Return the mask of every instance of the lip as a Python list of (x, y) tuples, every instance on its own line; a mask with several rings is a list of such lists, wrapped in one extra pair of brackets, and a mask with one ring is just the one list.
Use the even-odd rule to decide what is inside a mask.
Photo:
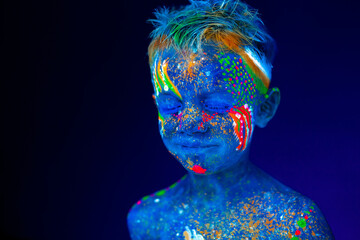
[(187, 149), (185, 148), (192, 149), (204, 149), (216, 147), (219, 145), (197, 145), (199, 146), (193, 145), (186, 145), (180, 144), (181, 147)]

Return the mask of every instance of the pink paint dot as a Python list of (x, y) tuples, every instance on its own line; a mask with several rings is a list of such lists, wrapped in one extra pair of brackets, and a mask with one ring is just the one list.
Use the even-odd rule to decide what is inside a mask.
[(141, 204), (141, 200), (140, 199), (137, 203), (137, 205), (140, 205)]
[(238, 95), (240, 95), (240, 92), (238, 92)]
[(304, 218), (307, 220), (308, 218), (307, 214)]
[(233, 87), (236, 87), (235, 83), (234, 85), (233, 83)]
[(230, 92), (233, 94), (234, 94), (234, 92)]
[(297, 236), (301, 234), (300, 230), (296, 230), (295, 235), (297, 235)]
[(251, 96), (251, 99), (253, 99), (253, 96)]
[(235, 66), (237, 70), (239, 69), (238, 66)]
[(312, 212), (311, 208), (310, 211), (311, 212)]
[(238, 80), (238, 77), (236, 75), (236, 80)]
[(242, 59), (240, 57), (239, 62), (242, 63)]
[(232, 78), (229, 78), (230, 81), (232, 81)]

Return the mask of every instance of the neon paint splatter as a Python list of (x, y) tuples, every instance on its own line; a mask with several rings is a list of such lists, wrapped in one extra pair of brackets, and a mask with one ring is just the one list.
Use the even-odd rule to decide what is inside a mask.
[(204, 174), (206, 171), (207, 170), (198, 165), (195, 165), (190, 169), (196, 173), (200, 174)]
[(177, 88), (173, 83), (169, 77), (168, 74), (167, 70), (168, 66), (168, 59), (164, 60), (161, 63), (161, 59), (154, 61), (153, 79), (155, 87), (156, 93), (157, 96), (162, 90), (167, 91), (171, 91), (177, 96), (181, 99), (182, 99), (182, 97)]
[(163, 134), (164, 134), (164, 119), (160, 112), (158, 112), (158, 119), (161, 125), (160, 133)]
[(245, 105), (240, 108), (236, 107), (237, 106), (234, 107), (229, 111), (229, 115), (232, 116), (235, 135), (239, 142), (239, 146), (235, 149), (238, 150), (244, 150), (246, 147), (250, 139), (252, 132), (252, 128), (253, 128), (251, 120), (252, 120), (252, 112), (248, 105)]

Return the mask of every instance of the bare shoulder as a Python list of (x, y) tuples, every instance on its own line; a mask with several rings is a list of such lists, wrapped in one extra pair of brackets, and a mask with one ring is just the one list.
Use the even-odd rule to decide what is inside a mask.
[(330, 228), (318, 206), (310, 199), (294, 191), (289, 191), (280, 193), (273, 198), (275, 205), (268, 216), (273, 219), (273, 226), (277, 231), (273, 230), (274, 236), (282, 237), (287, 236), (283, 239), (299, 240), (300, 239), (334, 239)]
[(174, 200), (178, 194), (182, 194), (180, 192), (182, 188), (181, 184), (182, 179), (171, 185), (171, 186), (144, 197), (135, 203), (130, 210), (127, 217), (128, 227), (130, 234), (132, 240), (142, 239), (160, 239), (161, 233), (161, 229), (158, 229), (162, 222), (166, 223), (166, 214), (169, 210), (172, 205)]

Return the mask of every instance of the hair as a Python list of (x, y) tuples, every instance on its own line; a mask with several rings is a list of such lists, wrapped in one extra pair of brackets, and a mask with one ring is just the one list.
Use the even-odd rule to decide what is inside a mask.
[(190, 5), (171, 10), (165, 7), (158, 9), (154, 12), (155, 18), (148, 21), (153, 24), (154, 28), (150, 35), (151, 42), (148, 48), (149, 62), (151, 65), (156, 52), (167, 48), (182, 49), (191, 49), (197, 51), (201, 51), (201, 47), (203, 43), (214, 44), (218, 47), (223, 48), (236, 53), (242, 56), (254, 72), (262, 81), (267, 88), (270, 84), (272, 63), (275, 53), (276, 47), (275, 42), (272, 37), (268, 34), (265, 26), (261, 20), (257, 11), (245, 3), (239, 0), (190, 0)]

